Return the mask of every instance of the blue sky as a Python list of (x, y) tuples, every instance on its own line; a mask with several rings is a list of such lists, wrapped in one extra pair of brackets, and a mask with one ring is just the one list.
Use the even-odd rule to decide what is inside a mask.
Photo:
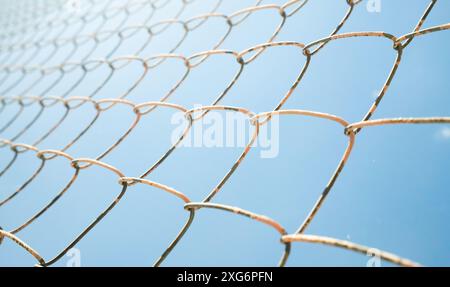
[[(450, 127), (442, 125), (368, 127), (358, 134), (354, 148), (348, 162), (325, 203), (306, 233), (345, 239), (398, 254), (426, 265), (450, 265), (450, 234), (447, 228), (449, 189)], [(292, 233), (298, 228), (333, 173), (348, 142), (341, 126), (329, 121), (297, 116), (281, 116), (280, 121), (279, 155), (273, 158), (262, 159), (258, 147), (253, 149), (213, 201), (246, 209), (275, 219)], [(361, 121), (385, 81), (396, 55), (391, 42), (381, 38), (353, 38), (331, 42), (314, 56), (304, 78), (283, 108), (288, 109), (305, 109), (335, 114), (350, 122)], [(75, 247), (80, 250), (82, 266), (150, 266), (181, 228), (188, 216), (180, 200), (148, 186), (137, 185), (129, 188), (122, 201)], [(190, 229), (163, 265), (168, 266), (276, 266), (283, 250), (277, 232), (262, 224), (224, 211), (203, 209), (198, 211)], [(444, 31), (416, 38), (406, 49), (396, 77), (373, 118), (448, 116), (450, 31)], [(45, 215), (17, 235), (47, 259), (53, 257), (105, 208), (120, 191), (116, 175), (99, 167), (92, 167), (82, 171), (71, 189)], [(268, 49), (244, 69), (242, 75), (220, 104), (248, 108), (256, 113), (272, 110), (285, 94), (305, 63), (305, 57), (295, 47), (277, 47)], [(201, 201), (221, 179), (242, 151), (242, 147), (230, 148), (179, 148), (148, 179), (176, 188), (195, 201)], [(170, 144), (172, 109), (159, 109), (143, 118), (129, 137), (103, 160), (123, 171), (128, 176), (138, 176), (164, 153)], [(0, 208), (1, 227), (10, 229), (22, 223), (67, 184), (74, 171), (65, 158), (58, 158), (47, 162), (41, 173), (20, 196)], [(366, 0), (357, 6), (341, 32), (366, 31), (383, 31), (399, 36), (411, 32), (430, 1), (381, 0), (381, 12), (371, 12), (366, 9)], [(210, 104), (232, 79), (239, 67), (231, 56), (214, 55), (192, 71), (168, 101), (188, 107)], [(327, 36), (346, 13), (347, 1), (312, 0), (286, 22), (276, 40), (306, 43)], [(104, 113), (89, 132), (66, 152), (75, 157), (96, 157), (130, 126), (135, 117), (128, 106), (117, 106)], [(365, 266), (369, 257), (334, 248), (294, 242), (287, 266)], [(274, 10), (255, 13), (234, 29), (220, 48), (239, 51), (266, 41), (279, 23), (280, 17)], [(127, 99), (137, 102), (158, 101), (185, 73), (183, 62), (172, 59), (151, 70)], [(42, 149), (60, 148), (94, 117), (93, 108), (87, 105), (72, 112), (62, 126), (38, 146)], [(210, 49), (226, 30), (223, 21), (208, 21), (189, 36), (175, 53), (189, 55)], [(3, 200), (33, 173), (40, 162), (30, 151), (20, 155), (12, 168), (0, 178)], [(142, 66), (136, 61), (124, 68), (116, 71), (112, 80), (95, 95), (95, 99), (120, 97), (142, 73)], [(0, 265), (32, 266), (35, 260), (7, 239), (0, 247)], [(53, 106), (17, 142), (32, 143), (64, 113), (60, 106)], [(158, 53), (165, 53), (182, 34), (174, 25), (143, 50), (140, 56), (145, 58)], [(109, 71), (103, 66), (89, 74), (70, 96), (88, 96)], [(439, 0), (424, 25), (429, 27), (450, 22), (450, 2)], [(11, 139), (38, 111), (38, 106), (30, 106), (22, 117), (0, 135)], [(209, 0), (192, 6), (181, 15), (181, 20), (204, 13), (216, 2)], [(111, 58), (133, 54), (142, 38), (136, 37), (123, 43)], [(227, 14), (252, 5), (253, 1), (225, 1), (217, 11)], [(77, 77), (75, 71), (66, 75), (47, 95), (60, 95)], [(177, 0), (160, 11), (151, 22), (173, 17)], [(112, 39), (100, 45), (91, 58), (103, 57), (114, 44)], [(3, 168), (13, 155), (7, 148), (1, 148), (0, 159)], [(89, 48), (81, 46), (69, 61), (79, 61)], [(3, 124), (16, 110), (9, 106), (0, 116)], [(62, 50), (46, 64), (58, 64), (66, 53)], [(32, 90), (38, 95), (56, 74)], [(113, 29), (121, 20), (119, 15), (104, 27)], [(127, 26), (138, 22), (145, 14), (127, 20)], [(45, 59), (44, 51), (31, 61), (36, 64)], [(55, 265), (65, 266), (70, 257), (64, 257)], [(279, 4), (285, 1), (270, 0), (262, 2)], [(94, 21), (85, 30), (95, 30)], [(8, 94), (19, 93), (20, 86)], [(33, 81), (32, 75), (24, 81)]]

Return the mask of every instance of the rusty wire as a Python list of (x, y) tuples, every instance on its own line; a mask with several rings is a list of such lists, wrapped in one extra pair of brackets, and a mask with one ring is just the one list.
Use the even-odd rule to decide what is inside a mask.
[[(7, 238), (18, 244), (35, 258), (38, 266), (50, 266), (59, 260), (73, 247), (118, 204), (127, 190), (138, 184), (150, 186), (176, 197), (182, 201), (183, 207), (188, 213), (186, 222), (176, 237), (153, 265), (159, 267), (189, 229), (196, 213), (205, 208), (220, 210), (248, 217), (272, 228), (280, 235), (280, 241), (285, 247), (278, 266), (285, 266), (294, 242), (303, 242), (333, 246), (361, 253), (368, 253), (371, 248), (358, 244), (324, 236), (304, 234), (327, 197), (350, 157), (359, 131), (374, 126), (417, 124), (450, 124), (450, 117), (371, 119), (387, 92), (401, 62), (403, 52), (416, 38), (427, 34), (450, 29), (450, 23), (428, 28), (421, 28), (438, 0), (431, 0), (412, 32), (399, 36), (383, 32), (366, 31), (362, 32), (339, 33), (361, 0), (344, 0), (348, 5), (348, 9), (341, 20), (327, 37), (307, 43), (292, 41), (275, 41), (287, 20), (307, 5), (308, 0), (291, 0), (282, 5), (264, 4), (262, 0), (256, 0), (253, 5), (228, 15), (216, 12), (224, 0), (218, 0), (210, 12), (184, 20), (180, 17), (193, 0), (157, 0), (151, 1), (127, 0), (125, 5), (113, 6), (113, 1), (107, 0), (98, 1), (90, 0), (88, 8), (80, 14), (64, 12), (64, 1), (51, 0), (31, 1), (23, 0), (8, 4), (0, 13), (6, 15), (0, 22), (4, 28), (0, 34), (0, 113), (13, 106), (19, 109), (4, 123), (0, 123), (0, 137), (20, 118), (27, 113), (29, 108), (38, 105), (38, 111), (26, 125), (9, 138), (0, 138), (0, 151), (9, 148), (14, 157), (0, 171), (0, 177), (5, 176), (21, 154), (33, 152), (40, 163), (37, 169), (5, 199), (0, 201), (0, 208), (6, 204), (12, 204), (31, 182), (36, 179), (49, 161), (58, 157), (65, 158), (73, 169), (73, 174), (62, 190), (35, 214), (20, 225), (8, 231), (0, 229), (0, 243)], [(348, 143), (336, 168), (308, 215), (294, 232), (290, 232), (274, 219), (240, 208), (212, 202), (248, 154), (259, 135), (259, 128), (274, 117), (286, 115), (319, 118), (341, 126)], [(282, 109), (284, 105), (301, 83), (315, 55), (325, 48), (328, 43), (352, 37), (365, 37), (380, 38), (391, 42), (396, 59), (388, 76), (377, 97), (362, 120), (352, 123), (338, 116), (315, 111), (296, 109)], [(194, 202), (181, 191), (145, 178), (161, 165), (184, 140), (195, 122), (213, 110), (219, 110), (244, 114), (253, 128), (252, 135), (242, 152), (220, 181), (202, 201)], [(73, 185), (83, 170), (95, 165), (114, 173), (118, 178), (119, 188), (115, 198), (104, 211), (100, 214), (69, 243), (52, 258), (47, 260), (16, 235), (31, 224), (55, 204)], [(299, 49), (299, 53), (305, 57), (305, 62), (294, 81), (270, 112), (256, 113), (245, 108), (219, 105), (221, 101), (239, 80), (243, 70), (267, 50), (278, 46), (290, 46)], [(118, 168), (107, 163), (107, 158), (132, 132), (139, 125), (141, 118), (163, 108), (185, 113), (186, 127), (179, 139), (140, 175), (127, 175)], [(206, 59), (218, 55), (231, 56), (237, 65), (236, 73), (225, 88), (212, 102), (196, 108), (184, 107), (167, 101), (190, 75), (191, 71), (202, 64)], [(128, 106), (134, 115), (134, 119), (116, 141), (94, 158), (74, 158), (69, 151), (93, 127), (102, 114), (117, 105)], [(264, 10), (276, 10), (280, 16), (280, 22), (266, 42), (240, 51), (224, 50), (219, 48), (234, 29), (252, 14)], [(133, 102), (126, 99), (150, 72), (169, 58), (182, 61), (186, 70), (180, 79), (157, 101), (145, 101)], [(221, 18), (228, 25), (228, 29), (210, 50), (200, 51), (188, 56), (176, 52), (192, 31), (204, 24), (209, 18)], [(95, 114), (89, 123), (64, 146), (41, 150), (40, 145), (66, 122), (70, 113), (85, 104), (91, 105)], [(95, 99), (117, 71), (134, 62), (142, 64), (142, 72), (124, 92), (113, 97)], [(152, 38), (162, 34), (170, 25), (181, 25), (185, 33), (173, 47), (158, 54), (146, 55), (145, 50), (151, 43)], [(30, 144), (20, 142), (22, 136), (31, 130), (47, 109), (59, 104), (66, 110), (60, 118), (56, 119), (53, 125)], [(77, 87), (82, 86), (86, 75), (102, 66), (109, 67), (110, 73), (91, 93), (80, 97), (71, 94)], [(149, 34), (143, 45), (132, 52), (133, 56), (118, 56), (114, 54), (131, 37), (142, 30)], [(182, 5), (172, 18), (152, 23), (152, 16), (171, 1), (180, 1)], [(65, 92), (57, 96), (51, 95), (53, 89), (64, 77), (70, 77), (77, 69), (83, 73)], [(380, 258), (402, 266), (421, 266), (415, 262), (384, 251), (376, 251)], [(117, 44), (101, 60), (90, 57), (101, 43), (116, 37)], [(149, 11), (148, 16), (141, 25), (128, 25), (128, 21), (136, 13), (146, 7)], [(91, 41), (95, 44), (87, 54), (78, 59), (71, 59), (81, 46)], [(59, 50), (69, 50), (68, 56), (55, 65), (46, 65)], [(54, 52), (39, 63), (33, 63), (33, 59), (38, 56), (45, 47), (52, 47)], [(122, 14), (126, 15), (114, 29), (102, 29), (110, 20)], [(100, 17), (102, 23), (93, 31), (82, 33), (87, 24)], [(73, 37), (63, 38), (67, 29), (74, 24), (82, 24)], [(40, 76), (31, 85), (23, 87), (21, 83), (34, 72)], [(33, 94), (35, 87), (43, 83), (48, 85), (40, 94)], [(11, 84), (4, 85), (15, 72), (20, 78)], [(34, 49), (32, 56), (16, 64), (30, 49)], [(62, 28), (55, 36), (48, 38), (48, 34), (58, 26)], [(56, 73), (58, 77), (53, 82), (48, 77)], [(21, 92), (12, 92), (19, 87)]]

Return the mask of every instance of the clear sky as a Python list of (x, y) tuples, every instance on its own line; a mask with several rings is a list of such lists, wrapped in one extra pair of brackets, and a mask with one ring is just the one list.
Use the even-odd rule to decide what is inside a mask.
[[(366, 128), (359, 133), (349, 160), (326, 201), (305, 233), (341, 238), (395, 253), (426, 265), (450, 265), (450, 233), (447, 228), (450, 215), (450, 125), (395, 125)], [(282, 116), (279, 120), (279, 150), (274, 158), (261, 158), (261, 147), (254, 147), (212, 202), (240, 207), (275, 219), (291, 234), (298, 228), (330, 178), (348, 144), (341, 125), (325, 120), (299, 116)], [(391, 42), (383, 38), (352, 38), (332, 42), (314, 55), (305, 76), (283, 108), (312, 110), (334, 114), (350, 122), (361, 121), (382, 87), (395, 60), (396, 54)], [(180, 199), (148, 186), (136, 185), (129, 188), (121, 201), (76, 247), (80, 252), (82, 266), (150, 266), (179, 231), (188, 217)], [(244, 217), (218, 210), (200, 209), (187, 233), (166, 260), (163, 266), (276, 266), (284, 248), (275, 230)], [(417, 37), (405, 50), (398, 72), (373, 118), (449, 116), (450, 30)], [(40, 218), (17, 235), (48, 260), (56, 255), (121, 192), (116, 175), (98, 166), (83, 170), (69, 191)], [(305, 63), (305, 56), (296, 47), (273, 47), (266, 50), (254, 61), (247, 65), (236, 83), (222, 100), (221, 104), (246, 108), (256, 113), (273, 110), (294, 81)], [(147, 178), (180, 190), (193, 201), (201, 201), (214, 187), (231, 167), (244, 147), (183, 147), (176, 150)], [(137, 177), (148, 168), (168, 149), (174, 125), (169, 123), (174, 111), (165, 107), (144, 116), (130, 136), (102, 160), (122, 170), (125, 175)], [(58, 158), (47, 162), (35, 180), (16, 198), (0, 207), (0, 227), (9, 230), (21, 224), (43, 206), (68, 183), (74, 172), (66, 158)], [(186, 79), (167, 101), (190, 108), (210, 104), (227, 86), (240, 67), (231, 55), (213, 55), (189, 73)], [(383, 31), (398, 36), (411, 32), (430, 0), (382, 0), (379, 12), (368, 9), (365, 0), (357, 6), (340, 32)], [(287, 20), (275, 40), (307, 43), (327, 36), (349, 9), (345, 0), (311, 0), (299, 11)], [(92, 128), (66, 152), (75, 157), (96, 157), (124, 133), (135, 118), (129, 106), (117, 106), (102, 114)], [(267, 9), (255, 13), (233, 29), (219, 49), (239, 51), (267, 41), (282, 18), (276, 11)], [(365, 266), (370, 257), (330, 247), (294, 242), (287, 266)], [(183, 61), (171, 58), (150, 72), (126, 98), (137, 103), (160, 100), (185, 73)], [(222, 19), (213, 19), (191, 32), (175, 53), (187, 56), (210, 49), (224, 35), (227, 26)], [(96, 114), (91, 106), (85, 105), (70, 113), (62, 125), (44, 141), (37, 146), (41, 149), (60, 149), (82, 129)], [(19, 155), (12, 167), (0, 177), (1, 201), (13, 193), (38, 167), (40, 162), (31, 151)], [(133, 60), (131, 65), (116, 70), (110, 81), (95, 95), (95, 99), (120, 97), (142, 74), (142, 65)], [(32, 143), (63, 115), (64, 110), (59, 104), (45, 110), (43, 116), (15, 142)], [(145, 58), (167, 52), (183, 34), (179, 26), (172, 25), (137, 55)], [(8, 239), (0, 247), (0, 265), (31, 266), (36, 261)], [(63, 79), (50, 89), (45, 89), (57, 76), (52, 74), (29, 92), (36, 95), (60, 95), (80, 76), (74, 71), (64, 75)], [(109, 68), (102, 66), (89, 73), (68, 96), (88, 96), (108, 74)], [(450, 22), (450, 2), (440, 0), (423, 26), (429, 27)], [(11, 138), (33, 118), (40, 109), (34, 104), (12, 125), (0, 134), (0, 138)], [(29, 65), (37, 65), (46, 59), (46, 52), (53, 56), (44, 65), (52, 66), (60, 63), (69, 50), (68, 45), (55, 53), (45, 49), (29, 61)], [(143, 33), (125, 40), (110, 58), (134, 54), (145, 37)], [(139, 23), (149, 11), (143, 10), (129, 17), (121, 13), (102, 28), (115, 30), (125, 17), (124, 26)], [(208, 12), (216, 1), (198, 0), (181, 14), (180, 20)], [(255, 1), (224, 0), (216, 12), (227, 14), (253, 5)], [(150, 23), (173, 17), (180, 1), (173, 0), (171, 4), (155, 14)], [(105, 57), (115, 44), (114, 37), (98, 46), (89, 58)], [(27, 76), (21, 85), (8, 92), (8, 96), (16, 95), (35, 79), (38, 74)], [(11, 160), (13, 152), (6, 148), (0, 148), (0, 169)], [(10, 106), (0, 114), (1, 126), (13, 115), (18, 106)], [(87, 42), (68, 61), (79, 62), (89, 49)], [(22, 63), (13, 57), (0, 54), (1, 64)], [(82, 29), (86, 34), (95, 30), (96, 20)], [(66, 256), (54, 265), (65, 266), (71, 257)], [(12, 76), (0, 86), (1, 91), (14, 81)], [(282, 0), (267, 0), (264, 4), (283, 4)], [(64, 32), (70, 38), (76, 31), (75, 27)]]

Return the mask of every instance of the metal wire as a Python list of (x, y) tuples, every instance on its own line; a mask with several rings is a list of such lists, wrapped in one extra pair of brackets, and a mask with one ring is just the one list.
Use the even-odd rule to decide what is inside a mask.
[[(431, 1), (411, 33), (397, 36), (384, 32), (367, 31), (363, 32), (339, 33), (362, 0), (346, 0), (348, 8), (341, 20), (327, 37), (307, 43), (292, 41), (276, 41), (277, 36), (289, 20), (308, 4), (308, 0), (291, 0), (282, 5), (264, 4), (262, 0), (253, 1), (252, 5), (227, 15), (217, 12), (225, 0), (217, 0), (209, 12), (183, 20), (183, 14), (195, 0), (127, 0), (117, 5), (117, 1), (105, 0), (83, 2), (85, 9), (78, 13), (67, 12), (66, 1), (61, 0), (17, 1), (2, 1), (0, 44), (0, 114), (11, 108), (17, 109), (10, 118), (0, 124), (0, 136), (11, 129), (18, 120), (31, 113), (30, 109), (38, 107), (37, 113), (11, 137), (0, 139), (0, 152), (8, 148), (13, 155), (0, 172), (0, 177), (5, 176), (21, 155), (25, 153), (34, 153), (39, 164), (36, 170), (5, 199), (0, 201), (0, 208), (21, 199), (19, 195), (46, 169), (46, 163), (56, 158), (65, 158), (73, 170), (73, 175), (61, 190), (49, 202), (21, 224), (8, 231), (0, 229), (0, 243), (7, 237), (28, 252), (38, 261), (37, 266), (50, 266), (59, 260), (102, 220), (122, 199), (124, 194), (135, 185), (150, 186), (176, 197), (182, 201), (184, 210), (188, 212), (186, 221), (176, 237), (153, 265), (160, 266), (189, 229), (200, 209), (214, 209), (248, 217), (272, 228), (280, 235), (280, 241), (285, 247), (278, 266), (285, 266), (294, 242), (302, 242), (327, 245), (367, 254), (371, 248), (362, 245), (325, 236), (309, 235), (305, 232), (326, 199), (350, 157), (359, 131), (375, 126), (418, 124), (450, 124), (450, 117), (371, 119), (387, 92), (402, 61), (402, 54), (415, 38), (431, 33), (450, 29), (450, 23), (422, 29), (437, 0)], [(278, 222), (268, 217), (240, 208), (212, 202), (252, 149), (253, 144), (258, 138), (260, 128), (276, 116), (286, 115), (317, 118), (335, 123), (341, 126), (348, 143), (339, 163), (313, 207), (296, 231), (288, 231)], [(362, 120), (352, 123), (337, 115), (301, 109), (282, 109), (284, 105), (300, 85), (314, 58), (328, 43), (352, 37), (371, 37), (391, 41), (396, 60), (386, 80), (377, 97)], [(220, 181), (201, 202), (193, 202), (181, 191), (146, 178), (160, 166), (185, 139), (195, 122), (214, 110), (227, 111), (244, 115), (253, 129), (251, 137), (242, 152)], [(35, 250), (16, 235), (29, 226), (53, 206), (71, 189), (81, 173), (93, 165), (108, 170), (117, 176), (119, 185), (116, 197), (102, 212), (69, 243), (50, 259), (45, 259)], [(305, 62), (295, 80), (270, 112), (256, 113), (244, 108), (219, 105), (221, 101), (239, 80), (242, 73), (260, 55), (279, 46), (288, 46), (298, 49), (299, 54), (305, 56)], [(118, 168), (106, 163), (107, 158), (135, 129), (145, 117), (158, 108), (185, 113), (186, 127), (178, 140), (153, 163), (147, 163), (148, 168), (139, 175), (127, 175)], [(218, 94), (213, 102), (197, 108), (186, 107), (167, 102), (195, 69), (203, 64), (208, 57), (228, 56), (236, 65), (236, 72), (223, 91)], [(118, 105), (129, 107), (135, 117), (126, 130), (107, 148), (94, 158), (74, 158), (69, 151), (89, 130), (95, 130), (96, 123), (107, 111)], [(279, 23), (266, 42), (238, 51), (219, 49), (225, 40), (251, 15), (262, 11), (276, 11), (280, 17)], [(174, 59), (183, 63), (185, 71), (172, 87), (156, 101), (143, 100), (134, 102), (127, 99), (149, 74), (167, 59)], [(191, 55), (176, 54), (178, 50), (191, 33), (213, 18), (222, 19), (228, 28), (223, 35), (211, 35), (217, 40), (210, 50), (198, 51)], [(72, 138), (61, 147), (42, 149), (41, 145), (67, 122), (74, 111), (88, 104), (95, 114), (79, 133), (64, 129)], [(132, 63), (140, 63), (141, 71), (125, 91), (112, 97), (96, 99), (115, 74)], [(59, 104), (64, 110), (63, 115), (29, 144), (20, 142), (24, 135), (30, 132), (47, 110)], [(171, 26), (178, 25), (185, 31), (174, 46), (157, 54), (146, 54), (154, 38), (159, 37)], [(86, 76), (100, 68), (109, 68), (109, 73), (90, 93), (83, 96), (72, 95), (76, 88), (89, 85), (85, 80)], [(115, 53), (141, 31), (146, 33), (145, 43), (130, 52), (134, 56), (120, 56)], [(154, 15), (171, 2), (177, 1), (182, 5), (171, 19), (152, 21)], [(376, 251), (380, 258), (402, 266), (421, 266), (415, 262), (384, 251)], [(100, 59), (93, 59), (92, 55), (102, 44), (114, 38), (117, 43)], [(52, 96), (52, 91), (66, 78), (75, 79), (74, 83), (57, 96)], [(146, 17), (140, 24), (130, 23), (134, 16), (141, 11), (146, 11)], [(57, 52), (69, 52), (61, 60), (49, 65)], [(100, 24), (90, 31), (86, 31), (90, 23), (100, 19)], [(86, 54), (76, 55), (87, 44), (93, 44)], [(106, 27), (120, 16), (122, 20), (114, 28)], [(73, 36), (66, 37), (66, 31), (78, 25)], [(38, 85), (46, 85), (43, 90), (37, 92)], [(36, 80), (27, 83), (34, 75), (38, 75)], [(48, 47), (51, 51), (47, 56), (43, 54)], [(38, 56), (45, 60), (34, 63)], [(76, 72), (82, 73), (75, 78)]]

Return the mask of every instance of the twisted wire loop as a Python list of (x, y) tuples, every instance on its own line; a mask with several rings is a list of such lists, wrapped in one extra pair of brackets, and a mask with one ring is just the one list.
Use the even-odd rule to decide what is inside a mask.
[[(365, 254), (371, 253), (379, 258), (401, 266), (420, 266), (420, 264), (393, 254), (350, 242), (329, 237), (304, 234), (328, 196), (350, 157), (358, 134), (362, 129), (378, 126), (416, 124), (450, 124), (450, 117), (404, 118), (371, 119), (387, 92), (401, 63), (403, 54), (416, 37), (450, 29), (450, 23), (427, 28), (422, 28), (438, 0), (431, 0), (411, 33), (398, 36), (385, 32), (367, 31), (339, 33), (362, 0), (344, 0), (348, 7), (340, 21), (328, 35), (308, 43), (293, 41), (277, 41), (277, 37), (292, 17), (308, 4), (309, 0), (288, 0), (282, 5), (266, 4), (261, 0), (253, 0), (251, 5), (229, 14), (219, 12), (224, 0), (218, 0), (203, 14), (187, 18), (183, 15), (196, 0), (128, 0), (120, 2), (109, 0), (84, 0), (81, 11), (70, 11), (65, 0), (4, 1), (0, 15), (0, 116), (8, 110), (15, 109), (0, 125), (0, 151), (10, 150), (13, 157), (0, 168), (0, 177), (6, 176), (21, 154), (33, 152), (39, 163), (37, 168), (5, 198), (0, 200), (0, 208), (19, 200), (22, 194), (46, 167), (46, 163), (57, 158), (64, 158), (73, 170), (73, 174), (63, 188), (33, 215), (9, 231), (0, 228), (0, 244), (6, 238), (12, 240), (37, 260), (36, 266), (50, 266), (57, 262), (119, 204), (127, 190), (137, 185), (151, 187), (175, 197), (183, 202), (183, 207), (188, 213), (186, 221), (176, 236), (156, 260), (153, 266), (160, 266), (188, 231), (195, 218), (195, 213), (204, 208), (224, 211), (257, 221), (277, 231), (284, 249), (278, 265), (283, 266), (287, 263), (293, 242), (322, 244)], [(310, 211), (295, 232), (291, 233), (275, 220), (264, 215), (241, 208), (212, 202), (248, 155), (259, 136), (260, 128), (276, 116), (289, 116), (310, 117), (332, 122), (343, 128), (343, 135), (349, 140), (336, 168)], [(376, 98), (361, 121), (351, 123), (340, 116), (305, 109), (282, 109), (285, 104), (299, 86), (317, 54), (331, 42), (337, 42), (349, 38), (379, 38), (391, 42), (397, 57)], [(200, 202), (193, 201), (183, 192), (158, 182), (147, 179), (184, 141), (194, 125), (211, 111), (221, 111), (238, 113), (246, 117), (252, 129), (251, 136), (240, 154), (222, 178)], [(62, 250), (47, 261), (35, 250), (15, 235), (36, 221), (72, 189), (83, 170), (96, 166), (116, 175), (121, 189), (112, 202)], [(239, 81), (244, 70), (268, 50), (277, 47), (294, 47), (306, 59), (296, 78), (269, 112), (255, 112), (244, 107), (219, 105)], [(184, 113), (185, 127), (175, 142), (139, 175), (126, 175), (120, 168), (107, 163), (107, 159), (135, 130), (143, 118), (161, 109)], [(236, 72), (213, 101), (200, 107), (182, 106), (173, 102), (171, 98), (196, 69), (209, 58), (218, 56), (230, 57), (237, 66)], [(94, 157), (74, 157), (70, 151), (88, 132), (95, 131), (96, 122), (115, 106), (126, 106), (133, 114), (133, 121), (107, 148)], [(279, 15), (279, 22), (266, 41), (239, 51), (220, 48), (233, 32), (252, 15), (263, 11), (276, 11)], [(133, 93), (154, 70), (169, 59), (180, 61), (185, 71), (156, 102), (143, 98), (135, 102), (129, 99)], [(178, 52), (190, 35), (213, 18), (223, 21), (227, 28), (225, 33), (210, 35), (215, 41), (211, 48), (196, 50), (190, 56)], [(72, 113), (87, 104), (94, 113), (85, 126), (60, 147), (41, 149), (42, 145), (66, 123), (70, 123)], [(106, 95), (104, 90), (120, 71), (134, 63), (140, 65), (140, 72), (124, 90), (116, 95)], [(64, 113), (30, 143), (23, 142), (24, 136), (39, 127), (39, 120), (53, 107), (62, 108)], [(171, 47), (157, 53), (149, 53), (154, 39), (164, 35), (169, 28), (177, 26), (184, 31)], [(109, 73), (93, 87), (85, 80), (89, 74), (106, 67)], [(170, 2), (178, 2), (179, 6), (168, 19), (154, 20)], [(5, 137), (5, 133), (36, 108), (31, 117), (11, 136)], [(138, 37), (142, 31), (144, 36), (142, 45), (127, 45), (132, 37)], [(100, 59), (93, 58), (102, 46), (114, 41)], [(56, 97), (53, 93), (67, 79), (73, 79)], [(81, 96), (75, 95), (77, 89), (88, 87), (91, 91)], [(136, 24), (131, 21), (143, 11), (144, 19)], [(126, 47), (132, 56), (121, 55), (118, 51)], [(62, 60), (55, 56), (63, 52)], [(91, 25), (98, 20), (99, 25)]]
[[(272, 219), (266, 216), (257, 214), (240, 208), (221, 204), (211, 203), (205, 202), (197, 203), (188, 203), (183, 207), (187, 210), (197, 210), (203, 208), (215, 209), (230, 212), (239, 215), (244, 216), (262, 223), (276, 230), (281, 236), (286, 235), (286, 231), (279, 223)], [(280, 266), (284, 266), (288, 258), (291, 248), (291, 242), (282, 242), (285, 247), (284, 251), (279, 263)]]
[[(172, 188), (162, 184), (152, 181), (140, 178), (123, 177), (119, 179), (119, 183), (125, 182), (129, 186), (137, 184), (142, 184), (154, 187), (160, 190), (168, 193), (175, 196), (180, 199), (186, 204), (191, 203), (191, 200), (184, 194)], [(162, 254), (156, 261), (153, 266), (156, 267), (160, 266), (166, 258), (175, 247), (187, 231), (191, 225), (194, 219), (195, 215), (195, 210), (188, 210), (189, 216), (186, 222), (173, 241), (169, 245)]]
[(31, 247), (29, 246), (24, 242), (20, 239), (14, 235), (8, 232), (6, 232), (0, 228), (0, 242), (2, 242), (3, 241), (5, 237), (10, 239), (25, 250), (35, 258), (41, 265), (45, 264), (45, 260)]
[(294, 235), (286, 235), (282, 237), (282, 242), (304, 242), (309, 243), (322, 244), (342, 248), (352, 251), (358, 252), (366, 255), (369, 254), (376, 256), (384, 260), (406, 267), (420, 267), (421, 265), (411, 260), (402, 258), (394, 254), (357, 244), (349, 241), (332, 238), (323, 236), (302, 234), (296, 234)]

